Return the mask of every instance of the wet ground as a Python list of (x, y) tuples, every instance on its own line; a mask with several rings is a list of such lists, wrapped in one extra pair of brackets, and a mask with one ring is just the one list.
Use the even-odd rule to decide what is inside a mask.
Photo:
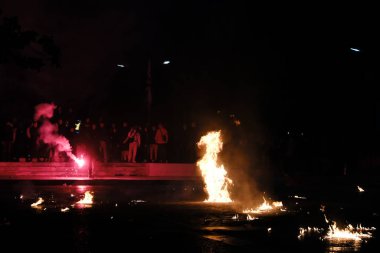
[[(212, 204), (203, 202), (206, 196), (201, 182), (187, 181), (128, 181), (118, 182), (101, 181), (97, 182), (61, 181), (0, 181), (0, 228), (1, 252), (16, 252), (27, 249), (39, 252), (149, 252), (153, 251), (168, 252), (347, 252), (379, 252), (380, 243), (378, 230), (372, 231), (373, 238), (354, 243), (349, 241), (330, 241), (323, 238), (325, 232), (305, 234), (301, 239), (299, 235), (299, 227), (316, 227), (328, 229), (320, 208), (324, 204), (326, 215), (342, 224), (362, 224), (363, 226), (380, 228), (380, 211), (377, 204), (379, 189), (374, 186), (367, 186), (366, 191), (361, 193), (351, 184), (336, 184), (326, 188), (326, 184), (317, 185), (285, 187), (277, 190), (274, 200), (282, 201), (286, 210), (254, 215), (257, 219), (247, 221), (247, 215), (242, 212), (242, 203), (236, 202), (232, 204)], [(85, 191), (91, 191), (94, 196), (94, 205), (80, 205), (74, 204), (83, 197)], [(45, 201), (35, 209), (30, 206), (41, 196)]]

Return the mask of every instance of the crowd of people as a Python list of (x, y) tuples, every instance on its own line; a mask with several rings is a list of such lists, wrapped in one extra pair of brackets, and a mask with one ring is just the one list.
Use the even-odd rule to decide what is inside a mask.
[[(56, 136), (62, 136), (69, 140), (72, 149), (72, 153), (78, 156), (84, 155), (100, 162), (127, 162), (131, 163), (142, 162), (195, 162), (196, 142), (195, 138), (191, 138), (190, 129), (184, 125), (180, 134), (173, 138), (169, 138), (170, 136), (169, 132), (163, 123), (140, 125), (131, 125), (126, 120), (119, 123), (113, 122), (106, 122), (102, 119), (95, 121), (88, 116), (84, 120), (67, 117), (61, 114), (59, 114), (50, 120), (54, 125), (54, 129)], [(40, 136), (39, 130), (43, 120), (33, 121), (29, 124), (23, 124), (15, 120), (2, 120), (0, 127), (0, 138), (1, 144), (0, 157), (0, 161), (33, 161), (46, 162), (50, 161), (65, 162), (70, 160), (66, 152), (59, 152), (54, 144), (46, 144)]]
[[(195, 163), (200, 157), (199, 149), (196, 144), (204, 133), (201, 129), (218, 129), (223, 125), (223, 149), (225, 160), (229, 159), (243, 167), (262, 168), (266, 169), (273, 168), (283, 174), (327, 171), (340, 173), (346, 166), (352, 171), (359, 167), (360, 157), (348, 156), (350, 149), (343, 151), (339, 148), (328, 150), (333, 144), (337, 147), (343, 144), (333, 138), (328, 139), (298, 131), (294, 130), (274, 135), (269, 138), (257, 134), (249, 128), (242, 128), (239, 121), (232, 115), (219, 115), (207, 119), (214, 124), (207, 127), (201, 127), (194, 121), (174, 125), (175, 121), (170, 124), (165, 124), (158, 122), (154, 124), (131, 124), (125, 120), (118, 121), (106, 120), (100, 117), (78, 117), (70, 110), (63, 114), (59, 106), (50, 120), (54, 127), (55, 136), (63, 136), (68, 140), (71, 146), (72, 153), (78, 156), (83, 155), (99, 162), (122, 162), (131, 163), (148, 162)], [(47, 162), (66, 162), (71, 160), (66, 152), (60, 152), (54, 142), (45, 143), (40, 134), (41, 127), (44, 123), (44, 119), (35, 121), (1, 117), (0, 122), (0, 162), (32, 161)]]

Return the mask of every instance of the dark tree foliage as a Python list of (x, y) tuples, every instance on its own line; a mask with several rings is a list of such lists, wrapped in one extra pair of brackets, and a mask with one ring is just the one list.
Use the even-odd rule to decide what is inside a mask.
[(51, 37), (40, 34), (34, 31), (23, 31), (18, 21), (18, 17), (4, 17), (0, 19), (0, 64), (14, 64), (19, 67), (39, 70), (44, 66), (49, 64), (58, 67), (60, 60), (60, 50)]

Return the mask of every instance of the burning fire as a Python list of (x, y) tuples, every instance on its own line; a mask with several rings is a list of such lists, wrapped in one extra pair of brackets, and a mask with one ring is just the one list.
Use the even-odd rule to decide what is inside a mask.
[[(348, 240), (361, 241), (363, 237), (364, 238), (371, 238), (372, 234), (369, 231), (377, 229), (373, 227), (371, 228), (367, 228), (360, 225), (355, 229), (351, 224), (348, 224), (346, 228), (342, 229), (338, 228), (335, 221), (333, 221), (329, 222), (329, 221), (324, 213), (325, 220), (329, 225), (329, 230), (328, 228), (327, 235), (323, 238), (331, 240)], [(368, 233), (364, 233), (362, 232), (367, 232)]]
[(63, 208), (61, 208), (61, 212), (68, 212), (70, 209), (67, 207)]
[(207, 192), (209, 196), (205, 202), (232, 202), (228, 188), (232, 184), (232, 180), (227, 177), (227, 171), (225, 170), (223, 165), (218, 166), (217, 163), (218, 154), (222, 149), (223, 143), (221, 139), (220, 131), (213, 131), (204, 136), (202, 136), (200, 140), (197, 144), (199, 148), (206, 145), (206, 151), (202, 159), (197, 162), (197, 165), (201, 170), (202, 175), (205, 183), (205, 187)]
[(270, 204), (266, 201), (265, 197), (263, 197), (264, 202), (261, 205), (255, 209), (251, 208), (252, 209), (247, 209), (243, 210), (243, 213), (260, 213), (269, 212), (275, 209), (278, 209), (283, 207), (283, 205), (281, 201), (275, 201)]
[(93, 196), (90, 191), (86, 191), (85, 194), (84, 198), (77, 202), (77, 204), (89, 205), (93, 204)]
[(365, 229), (361, 228), (361, 226), (355, 229), (350, 223), (346, 228), (342, 229), (338, 228), (335, 221), (332, 221), (332, 225), (329, 226), (329, 230), (327, 232), (327, 236), (326, 234), (325, 239), (334, 240), (350, 240), (361, 241), (363, 237), (364, 238), (371, 238), (372, 236), (373, 235), (369, 232), (365, 233), (362, 232), (370, 229)]
[(39, 197), (37, 201), (36, 202), (31, 204), (31, 207), (36, 208), (41, 204), (44, 202), (43, 198)]

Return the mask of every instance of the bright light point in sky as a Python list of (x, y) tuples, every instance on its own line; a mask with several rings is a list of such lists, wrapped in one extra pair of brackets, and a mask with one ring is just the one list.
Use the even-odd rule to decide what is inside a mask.
[(124, 68), (126, 66), (122, 64), (117, 64), (117, 67)]
[(350, 48), (351, 51), (360, 52), (360, 50), (356, 48)]
[(170, 61), (168, 60), (166, 61), (165, 61), (162, 63), (166, 65), (170, 63)]

